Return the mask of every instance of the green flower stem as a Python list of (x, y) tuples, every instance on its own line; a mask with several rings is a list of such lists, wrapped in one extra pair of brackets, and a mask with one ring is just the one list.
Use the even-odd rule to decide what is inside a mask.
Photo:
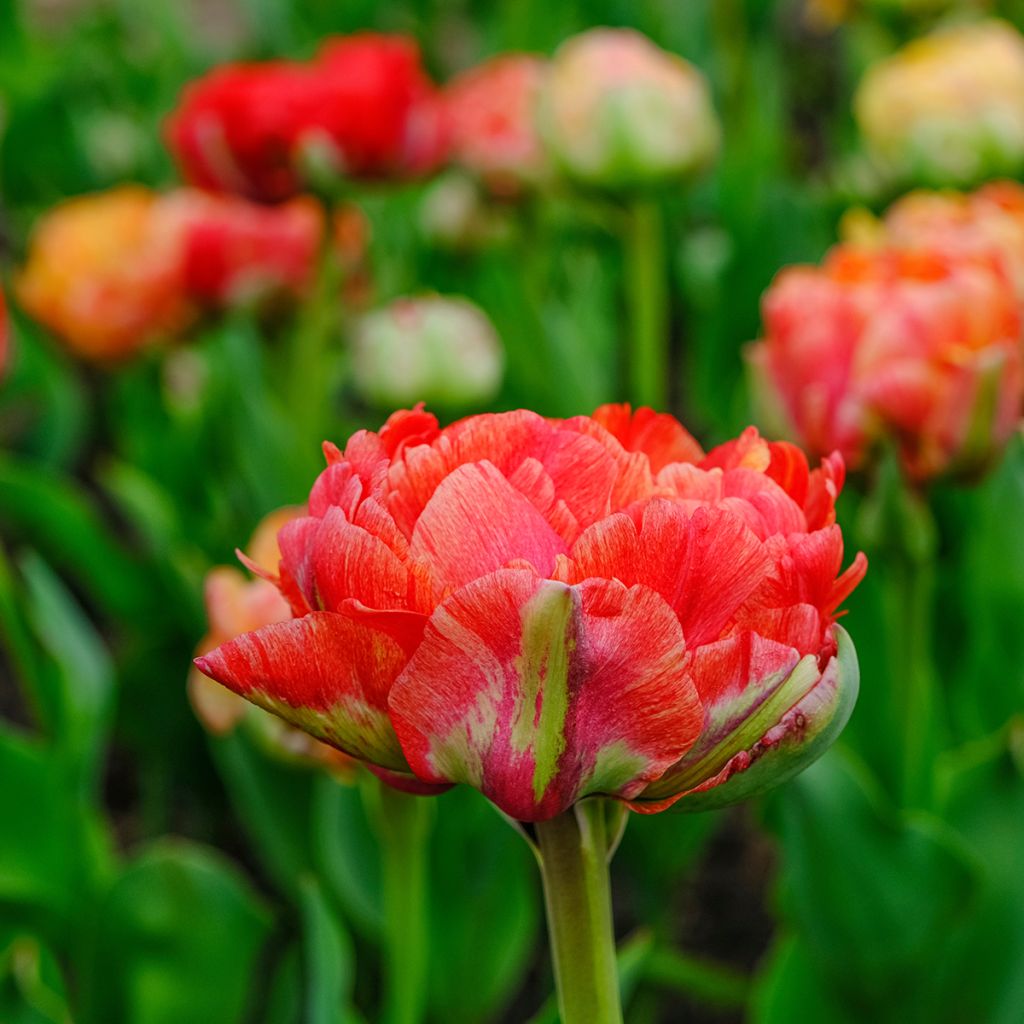
[(380, 783), (376, 814), (381, 845), (385, 923), (385, 994), (383, 1020), (388, 1024), (420, 1024), (425, 1014), (428, 950), (427, 921), (427, 858), (433, 806), (427, 798), (408, 795)]
[(619, 1024), (623, 1021), (619, 993), (608, 868), (609, 840), (604, 801), (590, 798), (553, 819), (536, 824), (535, 832), (538, 844), (559, 1007), (563, 1024)]
[(891, 639), (892, 678), (898, 705), (897, 712), (902, 731), (901, 786), (902, 805), (907, 808), (928, 808), (934, 801), (934, 763), (929, 754), (935, 719), (934, 697), (936, 682), (933, 660), (933, 610), (935, 595), (935, 574), (934, 557), (931, 553), (905, 551), (903, 559), (894, 559), (890, 569), (892, 580), (887, 597)]
[(653, 199), (637, 199), (627, 212), (625, 248), (627, 300), (631, 333), (628, 366), (630, 398), (634, 405), (647, 405), (663, 411), (668, 402), (669, 356), (669, 303), (664, 232), (660, 207)]
[(318, 259), (317, 274), (312, 293), (304, 305), (297, 326), (288, 366), (285, 397), (288, 415), (295, 426), (296, 436), (302, 445), (311, 444), (317, 447), (324, 440), (329, 424), (331, 389), (335, 382), (330, 354), (331, 343), (337, 340), (340, 325), (341, 303), (340, 291), (341, 275), (333, 240), (333, 211), (329, 207), (324, 210), (325, 230)]
[(926, 497), (904, 478), (895, 451), (885, 451), (879, 461), (875, 482), (861, 513), (860, 532), (884, 582), (883, 597), (887, 636), (885, 640), (889, 664), (889, 689), (894, 702), (893, 718), (898, 728), (898, 793), (902, 807), (910, 809), (930, 808), (934, 800), (935, 781), (934, 744), (937, 727), (937, 680), (933, 658), (937, 528)]

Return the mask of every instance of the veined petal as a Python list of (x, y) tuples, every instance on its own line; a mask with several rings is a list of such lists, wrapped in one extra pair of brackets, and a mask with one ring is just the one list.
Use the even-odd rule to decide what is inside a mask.
[[(681, 811), (701, 811), (727, 806), (772, 788), (802, 771), (820, 757), (841, 733), (853, 710), (859, 690), (859, 671), (853, 643), (842, 627), (835, 626), (836, 651), (821, 672), (813, 655), (800, 660), (789, 675), (779, 680), (777, 672), (761, 682), (752, 698), (760, 702), (752, 713), (742, 695), (712, 709), (710, 729), (682, 760), (629, 805), (635, 810), (650, 814), (674, 806)], [(750, 717), (729, 735), (729, 722), (749, 713)], [(721, 737), (716, 746), (712, 738)]]
[(391, 713), (408, 759), (419, 778), (435, 782), (465, 782), (480, 789), (505, 812), (521, 821), (550, 818), (589, 793), (630, 796), (679, 757), (698, 737), (705, 716), (692, 685), (683, 677), (683, 634), (671, 609), (651, 590), (599, 579), (575, 587), (541, 578), (526, 570), (501, 570), (461, 588), (437, 609), (425, 629), (424, 640), (390, 694)]
[(565, 552), (566, 544), (531, 502), (511, 485), (496, 467), (486, 461), (460, 466), (439, 485), (417, 522), (410, 545), (410, 555), (427, 563), (441, 580), (456, 586), (492, 572), (515, 558), (527, 559), (543, 576), (550, 572), (557, 554)]
[(704, 454), (699, 444), (674, 416), (664, 413), (658, 413), (647, 407), (640, 407), (633, 412), (628, 404), (605, 404), (594, 411), (592, 419), (599, 423), (622, 444), (623, 448), (631, 452), (641, 452), (648, 457), (652, 473), (656, 474), (669, 463), (696, 463), (703, 458)]
[(403, 563), (385, 543), (365, 530), (350, 523), (341, 509), (332, 507), (322, 519), (312, 544), (313, 591), (319, 607), (328, 611), (338, 611), (346, 600), (355, 599), (371, 609), (403, 609), (407, 607), (410, 595), (409, 573)]
[(700, 507), (692, 511), (666, 499), (654, 499), (644, 506), (639, 530), (631, 516), (623, 514), (612, 515), (584, 532), (573, 548), (568, 565), (568, 582), (575, 583), (591, 577), (615, 578), (628, 586), (640, 583), (658, 592), (679, 616), (688, 649), (716, 640), (735, 612), (764, 581), (771, 565), (764, 546), (738, 516), (718, 508)]
[(257, 705), (352, 756), (398, 771), (408, 770), (387, 712), (387, 697), (392, 683), (404, 666), (407, 658), (397, 643), (384, 634), (329, 612), (314, 612), (300, 618), (267, 626), (226, 643), (194, 662), (201, 671)]

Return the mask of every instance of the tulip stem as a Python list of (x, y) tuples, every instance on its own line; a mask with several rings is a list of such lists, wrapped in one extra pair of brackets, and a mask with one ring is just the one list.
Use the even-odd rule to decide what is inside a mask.
[(324, 214), (324, 235), (321, 245), (312, 293), (302, 307), (290, 353), (285, 395), (288, 414), (295, 426), (299, 444), (318, 446), (324, 439), (328, 424), (333, 376), (326, 359), (330, 345), (338, 332), (340, 301), (339, 290), (340, 272), (334, 246), (332, 212), (328, 207)]
[(627, 212), (628, 219), (625, 250), (627, 298), (631, 332), (628, 374), (631, 400), (635, 406), (646, 405), (664, 411), (668, 402), (669, 352), (669, 303), (664, 234), (660, 207), (654, 199), (637, 199)]
[(562, 1024), (622, 1024), (622, 1015), (619, 992), (608, 867), (610, 840), (604, 800), (588, 799), (549, 821), (537, 823), (535, 829), (539, 851), (553, 964)]
[(377, 821), (382, 853), (385, 942), (386, 988), (382, 1019), (388, 1024), (419, 1024), (424, 1019), (427, 975), (427, 854), (433, 807), (426, 798), (406, 794), (380, 783)]
[(902, 726), (902, 754), (901, 785), (902, 805), (906, 808), (928, 808), (932, 802), (934, 773), (929, 751), (935, 711), (933, 696), (935, 681), (932, 660), (932, 611), (935, 592), (934, 561), (925, 555), (906, 552), (903, 559), (893, 559), (890, 610), (893, 682), (899, 706), (898, 711)]

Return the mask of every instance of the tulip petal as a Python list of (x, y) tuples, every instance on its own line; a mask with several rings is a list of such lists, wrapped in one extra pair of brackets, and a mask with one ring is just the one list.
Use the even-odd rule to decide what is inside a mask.
[(422, 559), (442, 580), (457, 586), (496, 570), (515, 558), (527, 559), (542, 575), (550, 572), (557, 554), (565, 552), (566, 544), (531, 502), (513, 487), (496, 467), (485, 461), (459, 466), (439, 485), (417, 522), (410, 545), (410, 556)]
[(568, 582), (575, 583), (591, 577), (615, 578), (628, 586), (640, 584), (657, 591), (679, 616), (688, 649), (716, 640), (738, 607), (761, 585), (771, 566), (765, 547), (736, 515), (718, 508), (700, 507), (691, 512), (676, 503), (656, 498), (643, 507), (640, 529), (627, 514), (612, 515), (584, 532), (571, 551)]
[[(711, 706), (708, 728), (681, 761), (630, 804), (634, 810), (649, 814), (674, 806), (682, 811), (701, 811), (730, 805), (765, 791), (794, 776), (818, 759), (839, 735), (851, 715), (859, 689), (859, 671), (853, 643), (844, 629), (835, 625), (836, 652), (821, 671), (813, 654), (797, 660), (789, 672), (783, 665), (744, 690), (728, 687), (721, 691), (723, 697)], [(750, 672), (759, 660), (769, 668), (780, 653), (763, 649), (751, 659)]]
[(447, 599), (430, 618), (422, 643), (390, 693), (391, 715), (410, 764), (419, 778), (437, 783), (462, 781), (478, 788), (505, 812), (518, 820), (541, 820), (556, 815), (575, 801), (594, 792), (630, 796), (685, 752), (700, 734), (704, 714), (692, 685), (683, 677), (683, 634), (671, 609), (651, 589), (595, 579), (576, 587), (540, 578), (530, 571), (505, 569), (470, 583)]
[(401, 609), (406, 607), (410, 586), (409, 574), (402, 562), (385, 543), (365, 530), (350, 523), (340, 508), (331, 508), (321, 522), (312, 544), (313, 591), (319, 607), (328, 611), (338, 611), (346, 600), (353, 599), (370, 608), (379, 609)]
[(384, 634), (329, 612), (313, 612), (303, 617), (264, 627), (230, 641), (194, 662), (201, 671), (257, 705), (276, 714), (297, 727), (351, 755), (401, 772), (408, 769), (387, 713), (387, 695), (392, 683), (407, 661), (399, 645)]

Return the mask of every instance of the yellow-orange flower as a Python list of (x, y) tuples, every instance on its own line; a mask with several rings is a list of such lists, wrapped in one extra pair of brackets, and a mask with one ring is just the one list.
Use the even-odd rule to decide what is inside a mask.
[(866, 143), (881, 166), (896, 178), (930, 184), (964, 184), (997, 174), (1014, 173), (1024, 165), (1024, 37), (1009, 24), (997, 19), (949, 27), (914, 41), (868, 70), (855, 96), (854, 111)]
[(184, 330), (194, 315), (183, 289), (183, 271), (178, 230), (169, 222), (154, 215), (159, 197), (138, 186), (123, 186), (104, 193), (79, 197), (58, 205), (39, 221), (32, 236), (27, 262), (16, 284), (18, 298), (28, 313), (53, 331), (79, 356), (98, 361), (115, 361), (129, 357), (143, 347)]

